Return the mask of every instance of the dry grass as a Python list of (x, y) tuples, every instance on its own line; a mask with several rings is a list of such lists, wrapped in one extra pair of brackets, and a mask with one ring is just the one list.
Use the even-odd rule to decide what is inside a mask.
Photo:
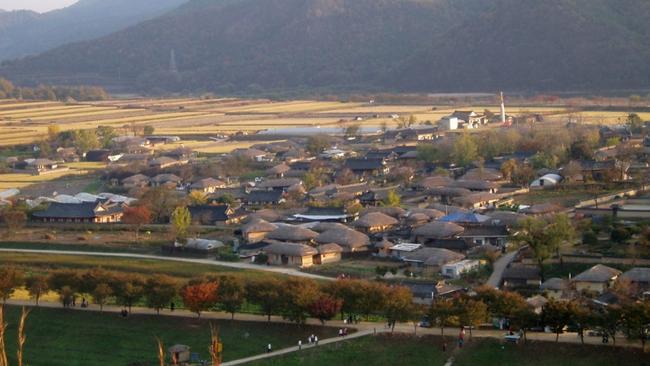
[(0, 174), (0, 190), (15, 188), (24, 188), (34, 184), (48, 182), (67, 176), (73, 176), (86, 175), (105, 166), (103, 163), (96, 163), (81, 162), (75, 163), (64, 164), (70, 169), (67, 171), (58, 172), (50, 174), (36, 176), (29, 174), (18, 173)]

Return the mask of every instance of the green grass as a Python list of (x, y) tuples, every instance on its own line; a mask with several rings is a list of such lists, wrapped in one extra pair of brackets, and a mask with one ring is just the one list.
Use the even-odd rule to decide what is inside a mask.
[(496, 340), (485, 340), (471, 343), (456, 357), (455, 366), (545, 366), (638, 366), (650, 364), (650, 355), (644, 355), (638, 350), (609, 347), (575, 345), (541, 342), (530, 342), (526, 344), (514, 345), (504, 345)]
[[(374, 336), (370, 336), (348, 341), (344, 343), (322, 346), (283, 356), (251, 363), (252, 366), (287, 366), (302, 365), (317, 366), (350, 365), (378, 366), (389, 365), (406, 365), (410, 366), (427, 365), (443, 365), (449, 355), (442, 353), (438, 337), (425, 337), (414, 339), (413, 337), (397, 335), (391, 336)], [(483, 365), (479, 363), (475, 365)]]
[(203, 275), (228, 273), (237, 276), (244, 276), (248, 278), (274, 275), (267, 272), (240, 269), (202, 264), (157, 260), (83, 256), (77, 256), (61, 254), (51, 255), (24, 253), (0, 253), (0, 265), (12, 265), (23, 268), (29, 271), (44, 272), (55, 269), (88, 269), (100, 267), (108, 270), (132, 273), (148, 274), (163, 273), (174, 277), (189, 278)]
[(77, 244), (59, 243), (35, 242), (0, 242), (0, 248), (7, 249), (49, 250), (68, 251), (104, 252), (115, 253), (125, 253), (148, 254), (156, 255), (161, 253), (160, 246), (164, 243), (158, 242), (151, 242), (128, 245), (98, 245), (78, 243)]
[[(210, 333), (209, 322), (204, 320), (158, 316), (146, 316), (132, 315), (124, 319), (117, 314), (113, 314), (67, 310), (35, 308), (29, 315), (27, 326), (27, 342), (25, 348), (25, 363), (32, 366), (105, 366), (110, 365), (125, 366), (135, 362), (145, 362), (151, 365), (156, 364), (157, 347), (155, 338), (159, 337), (167, 347), (177, 344), (188, 345), (205, 360), (209, 357), (207, 351), (210, 341)], [(298, 326), (287, 324), (271, 324), (254, 322), (218, 321), (217, 325), (224, 345), (224, 361), (242, 358), (265, 352), (266, 345), (270, 343), (277, 349), (294, 345), (298, 339), (304, 339), (311, 334), (316, 334), (322, 339), (335, 336), (337, 330), (329, 327)], [(10, 358), (15, 355), (15, 347), (16, 325), (20, 310), (15, 307), (7, 307), (8, 313), (7, 345)], [(16, 363), (10, 359), (11, 365)]]

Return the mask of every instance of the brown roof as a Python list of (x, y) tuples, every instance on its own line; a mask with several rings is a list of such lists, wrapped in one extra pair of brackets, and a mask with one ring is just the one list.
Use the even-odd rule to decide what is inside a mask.
[(276, 175), (283, 174), (289, 171), (291, 168), (287, 165), (283, 163), (266, 170), (266, 173), (272, 175)]
[(400, 222), (392, 217), (387, 215), (380, 212), (371, 212), (366, 214), (352, 224), (356, 227), (368, 228), (379, 226), (389, 226), (396, 225)]
[(315, 239), (319, 234), (309, 229), (298, 226), (288, 225), (283, 225), (269, 234), (267, 238), (272, 239), (286, 241), (307, 241)]
[(397, 219), (401, 218), (406, 216), (407, 212), (406, 210), (400, 207), (370, 207), (362, 210), (362, 215), (365, 215), (369, 213), (379, 212)]
[(603, 283), (608, 282), (614, 279), (619, 276), (622, 272), (618, 270), (601, 264), (597, 264), (589, 269), (575, 276), (573, 280), (579, 282), (584, 282)]
[(370, 240), (368, 236), (352, 229), (347, 228), (345, 229), (331, 229), (324, 232), (314, 239), (319, 243), (335, 243), (348, 248), (352, 249), (364, 247), (370, 245)]
[(467, 180), (487, 180), (494, 181), (503, 179), (503, 176), (501, 172), (497, 170), (489, 168), (475, 168), (467, 171), (461, 178)]
[(213, 178), (206, 178), (200, 180), (196, 182), (191, 185), (191, 188), (196, 189), (208, 188), (217, 187), (217, 188), (226, 186), (224, 182)]
[(332, 229), (348, 229), (350, 228), (345, 225), (340, 223), (330, 222), (320, 222), (312, 227), (311, 226), (311, 230), (321, 233)]
[(256, 233), (263, 232), (267, 233), (279, 229), (277, 225), (270, 223), (262, 219), (255, 218), (241, 228), (242, 233)]
[(254, 219), (262, 219), (270, 222), (282, 220), (285, 216), (276, 210), (270, 209), (263, 209), (256, 211), (249, 215), (249, 221), (252, 221)]
[(302, 257), (306, 256), (310, 256), (318, 254), (318, 250), (316, 248), (306, 245), (297, 243), (281, 242), (272, 242), (269, 246), (264, 247), (263, 251), (270, 254), (283, 255), (294, 257), (298, 256)]
[(453, 179), (445, 176), (430, 176), (432, 177), (427, 177), (420, 181), (417, 186), (425, 189), (429, 189), (437, 187), (442, 187), (451, 185), (453, 183)]
[(462, 205), (473, 205), (477, 203), (494, 201), (498, 200), (498, 196), (494, 194), (480, 192), (482, 193), (475, 193), (467, 196), (459, 197), (454, 198), (453, 202)]
[(444, 239), (452, 237), (461, 233), (464, 231), (463, 227), (453, 223), (447, 222), (442, 222), (436, 221), (419, 227), (413, 230), (413, 235), (427, 239)]
[(442, 217), (446, 215), (445, 213), (436, 209), (430, 208), (414, 208), (409, 211), (410, 214), (423, 214), (427, 216), (432, 219), (437, 219)]

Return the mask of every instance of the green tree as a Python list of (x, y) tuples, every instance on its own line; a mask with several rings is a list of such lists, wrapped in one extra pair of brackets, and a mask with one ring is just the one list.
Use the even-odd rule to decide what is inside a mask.
[(451, 154), (453, 162), (459, 166), (464, 167), (469, 165), (473, 162), (479, 158), (478, 147), (473, 137), (469, 133), (465, 132), (462, 136), (455, 141), (452, 148), (452, 154)]
[(145, 125), (143, 128), (143, 132), (145, 136), (150, 136), (154, 134), (155, 130), (155, 129), (153, 126), (149, 125)]
[(545, 325), (552, 329), (556, 336), (556, 342), (559, 342), (559, 334), (563, 332), (564, 328), (571, 322), (571, 312), (566, 302), (551, 300), (544, 307), (542, 313), (542, 319)]
[(85, 153), (91, 150), (96, 149), (100, 146), (99, 140), (95, 130), (77, 130), (73, 132), (73, 146), (81, 153)]
[(395, 286), (387, 289), (383, 307), (383, 314), (391, 328), (391, 331), (394, 331), (395, 324), (398, 322), (403, 322), (409, 320), (410, 316), (409, 312), (412, 307), (412, 294), (410, 289), (400, 286)]
[(91, 292), (92, 297), (95, 304), (99, 305), (100, 309), (102, 313), (104, 305), (108, 302), (108, 300), (113, 294), (112, 287), (105, 283), (99, 283)]
[(384, 202), (385, 207), (399, 207), (401, 204), (401, 198), (398, 193), (394, 190), (390, 190), (388, 193)]
[(462, 326), (469, 326), (470, 334), (470, 339), (472, 336), (472, 329), (481, 325), (488, 319), (488, 308), (486, 304), (479, 300), (460, 298), (454, 308), (459, 309), (459, 319)]
[(219, 279), (219, 287), (218, 291), (219, 303), (223, 310), (231, 314), (231, 319), (234, 319), (235, 313), (240, 310), (245, 300), (246, 295), (246, 291), (244, 283), (240, 278), (232, 276), (221, 276)]
[(638, 339), (641, 343), (643, 352), (646, 352), (646, 345), (650, 332), (650, 302), (646, 301), (638, 301), (623, 306), (622, 311), (622, 324), (626, 334), (629, 339), (634, 340)]
[(317, 284), (313, 281), (304, 279), (290, 278), (284, 282), (284, 285), (282, 289), (283, 308), (283, 317), (298, 324), (304, 324), (309, 314), (309, 307), (318, 299), (319, 291)]
[(444, 337), (444, 331), (445, 327), (450, 326), (452, 318), (458, 313), (458, 309), (452, 301), (448, 299), (441, 298), (434, 300), (429, 309), (428, 315), (431, 322), (439, 327), (441, 332), (441, 336)]
[(158, 276), (148, 278), (144, 284), (143, 293), (146, 299), (147, 307), (157, 310), (156, 311), (158, 315), (162, 309), (171, 304), (178, 292), (177, 284), (175, 280), (168, 276), (160, 275)]
[(113, 292), (120, 305), (127, 307), (130, 313), (133, 305), (143, 297), (144, 293), (144, 281), (141, 276), (135, 275), (126, 275), (117, 279), (117, 280), (113, 288)]
[(26, 279), (25, 284), (30, 295), (35, 301), (36, 306), (39, 306), (39, 301), (42, 295), (46, 293), (49, 289), (48, 281), (47, 280), (47, 276), (43, 275), (33, 275)]
[(282, 294), (283, 284), (280, 280), (271, 277), (264, 278), (253, 280), (246, 283), (246, 300), (259, 306), (263, 314), (267, 316), (267, 321), (270, 322), (272, 315), (279, 313), (283, 302)]
[(172, 232), (177, 240), (184, 243), (187, 239), (188, 234), (188, 230), (191, 224), (191, 216), (188, 207), (177, 207), (173, 212), (171, 216), (171, 222)]

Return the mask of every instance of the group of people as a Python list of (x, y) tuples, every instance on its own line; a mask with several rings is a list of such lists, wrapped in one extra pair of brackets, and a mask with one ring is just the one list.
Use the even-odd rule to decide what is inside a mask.
[[(312, 343), (315, 346), (319, 345), (318, 344), (318, 337), (312, 334), (312, 335), (308, 337), (308, 343), (311, 347)], [(298, 343), (298, 349), (301, 350), (302, 348), (302, 340), (299, 340)]]
[(339, 337), (344, 337), (348, 335), (348, 328), (342, 328), (340, 329), (339, 329), (338, 333)]

